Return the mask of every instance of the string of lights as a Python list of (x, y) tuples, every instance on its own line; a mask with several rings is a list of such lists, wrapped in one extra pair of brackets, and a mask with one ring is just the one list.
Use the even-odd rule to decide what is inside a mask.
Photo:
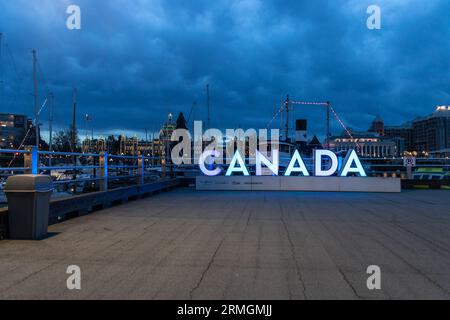
[(327, 106), (330, 110), (340, 125), (355, 144), (359, 151), (360, 147), (359, 145), (351, 133), (337, 114), (336, 112), (329, 102), (324, 102), (304, 101), (294, 101), (290, 100), (289, 102), (290, 104), (305, 105), (310, 105)]
[(294, 101), (290, 100), (289, 103), (293, 104), (310, 105), (320, 105), (325, 106), (329, 104), (328, 102), (315, 102), (299, 101)]
[(271, 124), (278, 116), (283, 110), (284, 107), (282, 105), (276, 112), (274, 116), (272, 118), (268, 123), (266, 127), (269, 128)]
[(330, 109), (335, 117), (339, 123), (343, 128), (347, 134), (352, 140), (355, 144), (357, 147), (359, 151), (360, 147), (358, 143), (351, 133), (344, 124), (337, 114), (332, 106), (330, 104)]

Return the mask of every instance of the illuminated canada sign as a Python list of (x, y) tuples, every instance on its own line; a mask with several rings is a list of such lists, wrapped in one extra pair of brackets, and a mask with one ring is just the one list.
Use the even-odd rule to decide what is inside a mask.
[[(335, 175), (338, 170), (338, 158), (334, 152), (327, 150), (315, 150), (314, 155), (314, 170), (313, 175), (323, 177)], [(355, 174), (365, 178), (367, 176), (355, 150), (350, 150), (344, 160), (341, 168), (337, 174), (344, 178), (350, 174)], [(272, 150), (272, 162), (257, 150), (256, 153), (256, 175), (261, 177), (263, 165), (269, 169), (273, 175), (279, 175), (279, 154), (278, 150)], [(283, 176), (291, 176), (292, 173), (299, 173), (306, 177), (310, 175), (301, 156), (296, 149)], [(220, 174), (222, 170), (217, 167), (213, 169), (206, 167), (205, 163), (209, 159), (208, 163), (212, 163), (210, 158), (219, 157), (220, 153), (216, 150), (208, 150), (203, 152), (200, 158), (199, 163), (200, 170), (207, 176), (216, 176)], [(249, 176), (250, 174), (244, 160), (239, 151), (236, 151), (225, 174), (227, 176), (231, 176), (237, 172), (245, 176)], [(322, 161), (328, 158), (328, 168), (323, 170)]]
[[(177, 165), (186, 164), (191, 165), (193, 161), (206, 176), (216, 176), (221, 174), (223, 170), (219, 166), (225, 162), (229, 165), (224, 175), (229, 176), (240, 174), (246, 176), (250, 175), (248, 168), (242, 155), (248, 154), (248, 164), (256, 167), (255, 174), (259, 176), (263, 175), (263, 165), (265, 173), (269, 171), (270, 175), (280, 175), (279, 129), (270, 129), (270, 136), (267, 129), (246, 129), (227, 129), (224, 135), (220, 129), (211, 128), (203, 132), (201, 121), (194, 121), (193, 139), (188, 129), (175, 129), (171, 136), (171, 141), (176, 142), (171, 151), (171, 161)], [(339, 159), (336, 154), (328, 150), (315, 150), (313, 156), (313, 162), (311, 174), (308, 170), (299, 152), (295, 150), (283, 175), (288, 176), (295, 175), (324, 177), (337, 175), (345, 177), (351, 174), (367, 177), (355, 150), (349, 150), (345, 159)], [(272, 151), (268, 152), (269, 144)]]

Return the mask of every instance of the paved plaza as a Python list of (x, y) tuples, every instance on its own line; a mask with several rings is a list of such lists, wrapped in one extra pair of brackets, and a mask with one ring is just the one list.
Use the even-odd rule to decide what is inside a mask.
[[(404, 299), (450, 298), (450, 191), (428, 190), (405, 191), (398, 194), (282, 192), (203, 192), (185, 188), (156, 195), (50, 226), (51, 237), (40, 241), (24, 241), (6, 240), (0, 241), (0, 299), (28, 298), (33, 299)], [(81, 269), (81, 290), (68, 290), (66, 285), (68, 265), (78, 265)], [(381, 290), (368, 290), (366, 269), (371, 264), (381, 268)]]

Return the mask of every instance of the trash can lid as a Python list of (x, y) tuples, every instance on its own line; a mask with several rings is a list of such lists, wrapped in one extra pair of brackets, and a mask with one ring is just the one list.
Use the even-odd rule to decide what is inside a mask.
[(26, 174), (22, 175), (18, 175), (12, 176), (7, 179), (6, 184), (4, 190), (6, 192), (16, 192), (31, 191), (35, 191), (42, 192), (51, 191), (53, 187), (52, 184), (52, 180), (50, 176), (46, 175), (37, 175)]

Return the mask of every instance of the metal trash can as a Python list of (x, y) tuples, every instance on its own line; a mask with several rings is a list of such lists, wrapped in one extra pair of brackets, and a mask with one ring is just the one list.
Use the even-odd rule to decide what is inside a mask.
[(12, 239), (35, 240), (44, 238), (47, 234), (48, 226), (50, 197), (53, 188), (51, 177), (46, 175), (16, 175), (8, 178), (4, 189), (8, 202), (9, 237)]

